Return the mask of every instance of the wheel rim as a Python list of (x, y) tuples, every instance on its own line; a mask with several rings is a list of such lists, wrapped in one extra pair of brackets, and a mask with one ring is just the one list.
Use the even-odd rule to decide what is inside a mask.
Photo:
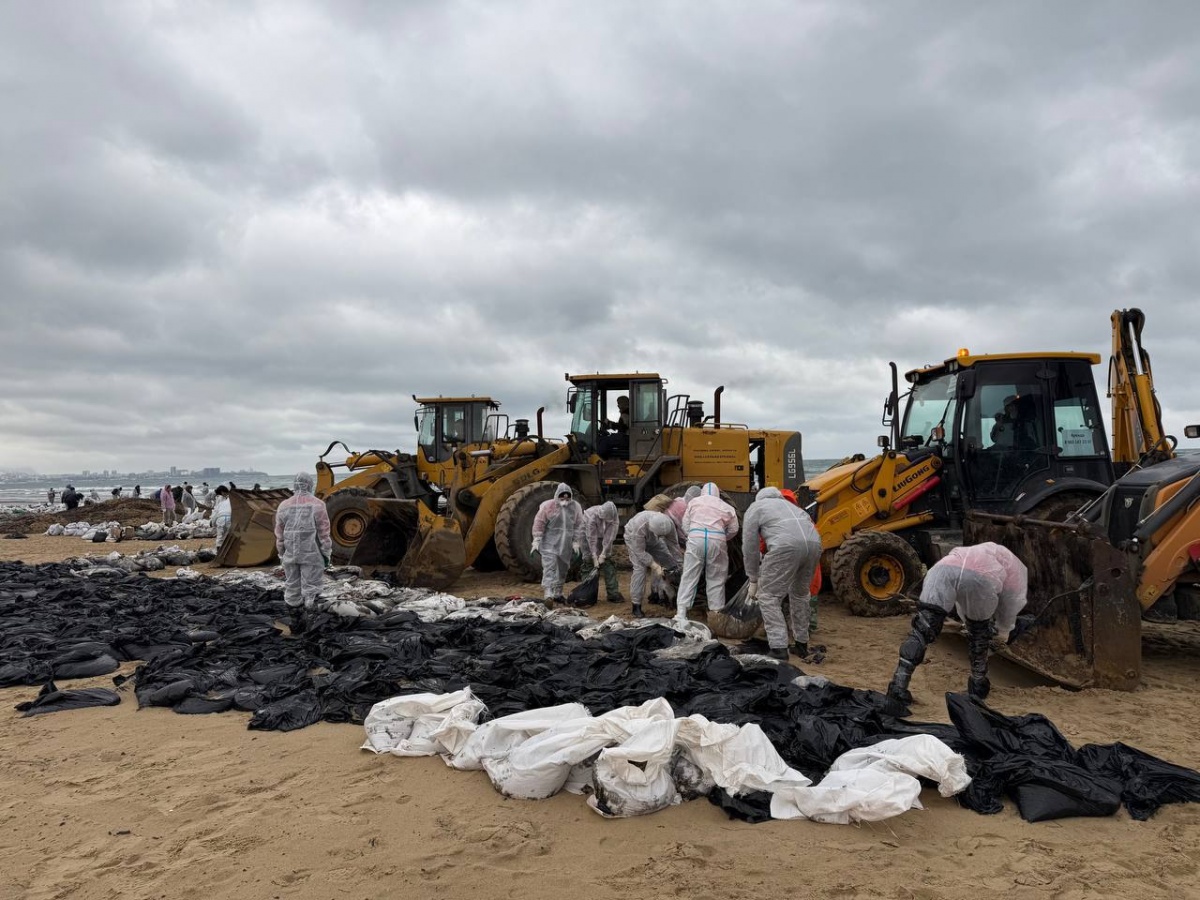
[(346, 510), (336, 515), (331, 523), (331, 531), (334, 538), (338, 543), (347, 546), (353, 546), (360, 540), (367, 526), (367, 520), (365, 514), (358, 510)]
[(866, 560), (860, 571), (860, 585), (865, 594), (875, 601), (887, 601), (899, 594), (904, 582), (904, 570), (901, 561), (891, 555), (883, 554), (875, 554)]

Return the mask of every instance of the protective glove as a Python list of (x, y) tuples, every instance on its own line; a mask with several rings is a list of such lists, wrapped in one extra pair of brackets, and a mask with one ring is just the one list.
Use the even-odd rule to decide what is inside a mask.
[(756, 598), (758, 591), (758, 583), (756, 579), (750, 579), (747, 594), (747, 598), (751, 600)]
[(327, 569), (331, 567), (331, 561), (330, 556), (326, 554), (322, 554), (322, 558), (324, 563), (324, 567)]
[(572, 550), (574, 555), (580, 556), (582, 552), (581, 543), (575, 540), (572, 545)]
[(602, 553), (596, 558), (596, 566), (602, 566), (606, 562), (607, 558), (606, 554)]
[(661, 565), (656, 562), (651, 562), (650, 566), (650, 570), (652, 574), (659, 577), (663, 576), (664, 571)]
[(540, 553), (539, 548), (535, 547), (530, 550), (530, 559), (535, 562), (540, 562)]

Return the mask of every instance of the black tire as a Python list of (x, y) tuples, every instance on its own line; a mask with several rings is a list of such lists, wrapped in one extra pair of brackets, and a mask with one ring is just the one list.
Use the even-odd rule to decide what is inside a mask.
[(553, 499), (557, 482), (539, 481), (523, 487), (512, 493), (504, 502), (496, 519), (494, 538), (499, 557), (508, 571), (527, 581), (539, 581), (542, 576), (540, 561), (530, 559), (532, 547), (532, 525), (538, 509), (543, 501)]
[(834, 553), (831, 574), (832, 585), (836, 596), (845, 601), (852, 614), (865, 617), (882, 617), (902, 614), (907, 608), (902, 596), (912, 591), (924, 574), (924, 567), (915, 549), (904, 539), (892, 533), (870, 530), (850, 536)]
[(348, 565), (353, 554), (370, 518), (366, 510), (365, 499), (375, 497), (373, 492), (360, 488), (348, 488), (334, 491), (326, 500), (326, 509), (330, 520), (332, 544), (331, 561), (337, 565)]
[(476, 558), (472, 565), (475, 570), (481, 572), (503, 571), (506, 567), (499, 555), (493, 535)]
[(1193, 584), (1178, 584), (1173, 593), (1176, 603), (1178, 621), (1200, 621), (1200, 586)]
[(1064, 522), (1072, 514), (1097, 497), (1095, 493), (1075, 491), (1067, 491), (1050, 497), (1040, 502), (1025, 514), (1026, 517), (1053, 522)]

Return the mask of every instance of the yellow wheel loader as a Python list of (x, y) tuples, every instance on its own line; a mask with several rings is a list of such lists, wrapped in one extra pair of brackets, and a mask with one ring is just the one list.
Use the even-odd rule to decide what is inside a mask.
[[(612, 500), (624, 522), (658, 493), (683, 494), (690, 485), (715, 482), (729, 502), (743, 510), (761, 486), (796, 489), (804, 479), (801, 439), (799, 432), (763, 430), (721, 421), (722, 388), (715, 390), (712, 415), (705, 415), (703, 402), (685, 394), (667, 395), (666, 380), (656, 373), (565, 375), (569, 385), (567, 405), (572, 415), (571, 431), (565, 442), (526, 467), (517, 467), (492, 485), (472, 527), (492, 532), (497, 550), (508, 571), (534, 581), (540, 577), (540, 561), (531, 559), (533, 519), (540, 504), (551, 497), (558, 482), (567, 482), (585, 507)], [(472, 473), (465, 481), (476, 486), (490, 480), (487, 473)], [(461, 492), (451, 491), (453, 507), (462, 510)]]
[[(443, 492), (453, 468), (454, 453), (494, 444), (496, 433), (508, 427), (507, 417), (498, 412), (499, 403), (488, 397), (444, 397), (413, 398), (419, 407), (414, 422), (419, 437), (416, 454), (377, 450), (356, 454), (338, 440), (331, 443), (317, 461), (316, 495), (326, 500), (333, 542), (332, 561), (341, 565), (352, 561), (369, 574), (391, 572), (406, 584), (443, 588), (454, 582), (466, 564), (457, 521), (445, 514)], [(273, 530), (275, 508), (291, 491), (236, 491), (231, 492), (232, 522), (230, 532), (218, 553), (218, 566), (254, 566), (276, 561)], [(336, 446), (348, 454), (342, 462), (326, 461)], [(350, 474), (338, 480), (339, 468)]]

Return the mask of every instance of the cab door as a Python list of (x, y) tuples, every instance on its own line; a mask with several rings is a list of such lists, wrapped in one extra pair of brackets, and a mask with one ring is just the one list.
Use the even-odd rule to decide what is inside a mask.
[(1044, 363), (1039, 361), (994, 364), (976, 367), (973, 391), (963, 404), (959, 443), (963, 450), (963, 468), (966, 482), (968, 507), (1006, 511), (1032, 480), (1046, 478), (1055, 449), (1049, 435), (1049, 380), (1043, 375)]
[(632, 382), (630, 390), (630, 412), (629, 457), (631, 461), (638, 461), (655, 459), (662, 454), (661, 441), (663, 406), (662, 390), (660, 381), (647, 381), (645, 382)]

